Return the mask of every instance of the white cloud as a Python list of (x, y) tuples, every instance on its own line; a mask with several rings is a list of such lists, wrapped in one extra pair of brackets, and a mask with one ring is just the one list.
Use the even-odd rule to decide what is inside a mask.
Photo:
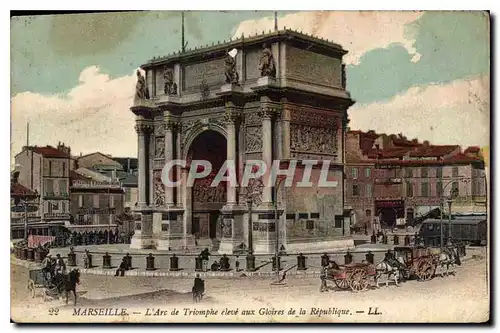
[[(419, 18), (424, 12), (393, 12), (359, 11), (340, 12), (336, 11), (316, 11), (312, 12), (302, 12), (290, 14), (278, 19), (278, 26), (281, 30), (284, 26), (288, 28), (319, 37), (325, 38), (342, 45), (349, 52), (343, 59), (348, 64), (358, 64), (361, 56), (368, 51), (377, 48), (385, 48), (394, 43), (401, 43), (412, 56), (412, 61), (418, 61), (421, 55), (417, 53), (414, 47), (415, 37), (407, 31), (405, 26)], [(274, 28), (274, 17), (263, 18), (263, 19), (243, 21), (237, 28), (234, 37), (240, 37), (243, 32), (247, 36), (262, 33), (263, 30), (267, 31)]]
[(421, 140), (428, 140), (434, 144), (458, 144), (464, 146), (474, 145), (485, 146), (489, 145), (490, 105), (490, 96), (489, 75), (486, 75), (467, 79), (457, 80), (445, 85), (432, 85), (424, 87), (413, 87), (404, 93), (396, 96), (387, 102), (361, 105), (355, 105), (349, 109), (350, 123), (351, 128), (367, 131), (371, 129), (377, 132), (394, 133), (402, 133), (410, 138), (417, 138)]
[(114, 79), (110, 79), (108, 75), (101, 73), (97, 66), (91, 66), (82, 71), (79, 78), (80, 83), (65, 95), (47, 96), (30, 92), (19, 93), (11, 99), (12, 144), (11, 151), (13, 156), (20, 152), (22, 146), (26, 144), (26, 123), (30, 121), (30, 144), (43, 145), (56, 145), (60, 140), (71, 147), (74, 154), (100, 151), (118, 156), (135, 156), (137, 151), (137, 141), (134, 129), (134, 116), (130, 110), (132, 104), (136, 78), (134, 74)]

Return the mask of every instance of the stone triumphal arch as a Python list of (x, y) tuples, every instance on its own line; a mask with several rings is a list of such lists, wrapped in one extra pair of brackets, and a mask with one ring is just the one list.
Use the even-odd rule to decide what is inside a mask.
[[(233, 253), (249, 247), (256, 253), (274, 252), (276, 231), (287, 252), (341, 248), (352, 245), (346, 220), (349, 215), (344, 208), (344, 135), (347, 124), (347, 110), (353, 103), (346, 88), (346, 79), (342, 58), (347, 52), (340, 45), (286, 29), (256, 36), (246, 37), (224, 43), (153, 59), (142, 66), (146, 77), (139, 72), (134, 103), (131, 109), (136, 116), (136, 129), (138, 137), (139, 179), (139, 197), (137, 209), (141, 218), (136, 224), (131, 248), (184, 249), (209, 245), (224, 253)], [(336, 185), (328, 187), (292, 187), (260, 185), (249, 200), (250, 189), (226, 184), (211, 188), (207, 185), (225, 160), (235, 161), (239, 178), (247, 160), (263, 160), (268, 166), (276, 159), (285, 167), (293, 160), (300, 161), (294, 178), (299, 179), (304, 172), (303, 160), (330, 160), (328, 176)], [(196, 159), (209, 160), (214, 167), (208, 179), (196, 180), (191, 188), (186, 185), (190, 162)], [(187, 160), (186, 167), (175, 166), (170, 176), (182, 184), (179, 188), (165, 187), (160, 176), (165, 163), (176, 159)], [(321, 167), (313, 167), (311, 174), (312, 183), (318, 182)], [(249, 226), (249, 206), (252, 201), (251, 222)]]

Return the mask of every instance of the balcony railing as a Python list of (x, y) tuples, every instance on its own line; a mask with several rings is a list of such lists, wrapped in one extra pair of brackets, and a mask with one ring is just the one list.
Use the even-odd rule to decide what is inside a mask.
[(43, 218), (46, 219), (68, 219), (70, 218), (70, 214), (68, 213), (44, 213)]
[(72, 187), (75, 188), (121, 188), (122, 184), (118, 181), (103, 182), (93, 181), (73, 181), (72, 183)]
[(59, 199), (68, 199), (69, 197), (69, 193), (63, 192), (55, 193), (57, 192), (46, 192), (43, 197), (46, 199), (50, 198)]
[(402, 178), (396, 177), (392, 177), (390, 178), (375, 178), (375, 184), (401, 184), (402, 182)]

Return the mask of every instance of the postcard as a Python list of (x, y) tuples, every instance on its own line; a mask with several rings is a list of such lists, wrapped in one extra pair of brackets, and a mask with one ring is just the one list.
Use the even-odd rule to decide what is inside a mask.
[(18, 323), (482, 323), (490, 321), (490, 221), (489, 217), (490, 77), (490, 21), (489, 12), (401, 11), (143, 11), (11, 16), (11, 202), (10, 227), (11, 319)]

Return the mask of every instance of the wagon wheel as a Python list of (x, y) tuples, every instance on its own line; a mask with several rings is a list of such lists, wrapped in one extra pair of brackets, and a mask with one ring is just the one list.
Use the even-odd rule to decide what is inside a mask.
[(368, 280), (368, 276), (365, 270), (363, 269), (356, 269), (349, 275), (348, 280), (349, 285), (352, 291), (355, 292), (364, 291), (368, 289), (369, 282)]
[(417, 275), (420, 281), (427, 281), (431, 279), (433, 275), (436, 268), (431, 260), (425, 259), (418, 265)]
[(346, 290), (349, 289), (349, 285), (348, 278), (341, 278), (333, 277), (333, 280), (335, 284), (338, 288), (342, 290)]
[(28, 283), (28, 288), (29, 294), (33, 299), (35, 296), (36, 290), (35, 286), (34, 281), (30, 279)]

